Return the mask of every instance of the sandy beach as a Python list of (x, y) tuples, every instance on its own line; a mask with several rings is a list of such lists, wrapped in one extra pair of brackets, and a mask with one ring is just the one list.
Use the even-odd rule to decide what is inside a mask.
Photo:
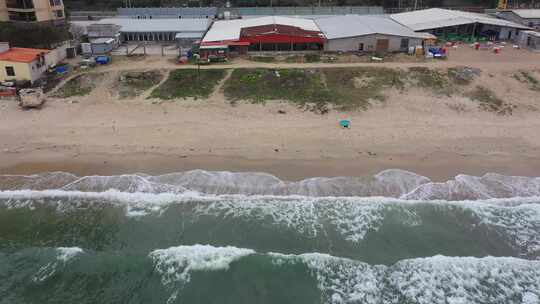
[[(521, 52), (529, 55), (498, 62), (488, 58), (486, 62), (475, 61), (483, 74), (474, 82), (491, 88), (499, 97), (516, 106), (511, 115), (500, 115), (479, 109), (476, 103), (461, 96), (443, 97), (418, 89), (401, 92), (394, 90), (386, 90), (387, 100), (362, 111), (346, 112), (332, 111), (325, 115), (304, 111), (287, 103), (276, 101), (264, 105), (240, 103), (233, 106), (226, 102), (219, 88), (208, 100), (180, 100), (154, 104), (144, 96), (130, 100), (118, 100), (104, 88), (98, 88), (88, 96), (66, 99), (50, 98), (42, 109), (23, 111), (13, 102), (0, 102), (0, 174), (27, 174), (48, 171), (66, 171), (81, 175), (105, 175), (140, 172), (156, 174), (195, 169), (242, 171), (264, 171), (285, 179), (294, 180), (312, 176), (354, 176), (370, 174), (389, 168), (406, 169), (441, 181), (461, 173), (477, 175), (494, 172), (510, 175), (538, 176), (540, 171), (540, 94), (511, 77), (512, 72), (524, 67), (539, 76), (540, 54)], [(460, 65), (469, 52), (464, 51), (451, 60), (440, 63), (441, 67)], [(339, 129), (338, 121), (345, 118), (352, 121), (352, 129)], [(122, 65), (113, 65), (107, 69), (121, 69)], [(387, 63), (392, 67), (398, 63)]]

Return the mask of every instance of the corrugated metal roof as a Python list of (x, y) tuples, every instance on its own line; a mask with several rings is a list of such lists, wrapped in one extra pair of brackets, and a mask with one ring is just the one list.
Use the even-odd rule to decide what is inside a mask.
[(283, 17), (281, 16), (269, 16), (265, 17), (248, 19), (243, 19), (219, 21), (215, 21), (203, 39), (203, 42), (216, 41), (236, 40), (240, 38), (240, 33), (242, 28), (266, 25), (271, 24), (278, 24), (298, 27), (305, 30), (312, 31), (319, 31), (318, 27), (313, 20), (307, 19)]
[(123, 16), (135, 17), (138, 16), (152, 16), (157, 18), (166, 17), (171, 18), (171, 16), (176, 16), (177, 19), (179, 15), (187, 18), (192, 17), (198, 18), (208, 16), (212, 16), (216, 15), (218, 11), (217, 7), (149, 7), (147, 8), (141, 7), (137, 8), (117, 8), (118, 15)]
[(387, 17), (383, 16), (370, 16), (347, 15), (343, 16), (339, 16), (316, 19), (315, 21), (327, 39), (336, 39), (376, 34), (382, 34), (406, 37), (425, 38), (429, 38), (423, 33), (417, 33)]
[(540, 19), (540, 9), (515, 9), (511, 11), (520, 17), (526, 19), (536, 19), (536, 18)]
[(178, 33), (175, 35), (175, 39), (201, 39), (204, 34), (204, 32), (180, 32), (182, 33)]
[(313, 6), (280, 7), (276, 6), (277, 7), (242, 7), (232, 8), (231, 10), (236, 12), (242, 16), (273, 16), (302, 15), (334, 15), (357, 14), (362, 15), (383, 14), (384, 12), (382, 6), (325, 6), (321, 7)]
[(114, 41), (114, 39), (110, 38), (95, 38), (97, 39), (92, 39), (89, 41), (93, 44), (112, 44)]
[(482, 14), (436, 8), (414, 11), (389, 15), (392, 19), (410, 28), (415, 31), (425, 30), (443, 27), (453, 26), (466, 24), (479, 23), (500, 26), (518, 28), (528, 28), (528, 27), (512, 22)]
[(210, 23), (209, 19), (196, 18), (174, 19), (143, 19), (121, 18), (106, 18), (93, 23), (106, 24), (116, 24), (121, 27), (120, 31), (123, 32), (202, 32), (206, 31)]

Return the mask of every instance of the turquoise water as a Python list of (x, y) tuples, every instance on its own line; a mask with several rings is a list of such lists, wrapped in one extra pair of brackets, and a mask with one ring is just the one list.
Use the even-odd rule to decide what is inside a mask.
[(77, 190), (16, 190), (0, 192), (0, 303), (403, 303), (449, 303), (505, 303), (540, 304), (540, 198), (536, 196), (462, 201), (428, 200), (409, 200), (387, 197), (336, 197), (249, 195), (211, 195), (191, 192), (175, 193), (131, 193), (121, 190), (81, 191)]

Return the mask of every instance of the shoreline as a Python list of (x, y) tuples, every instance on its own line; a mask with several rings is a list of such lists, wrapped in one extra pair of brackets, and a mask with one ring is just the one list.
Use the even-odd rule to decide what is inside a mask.
[(79, 176), (100, 175), (104, 176), (140, 173), (156, 175), (199, 169), (211, 171), (260, 172), (271, 174), (283, 180), (294, 181), (315, 177), (335, 177), (342, 176), (357, 177), (373, 175), (388, 169), (401, 169), (425, 176), (436, 182), (442, 182), (452, 179), (459, 174), (481, 176), (487, 173), (496, 173), (504, 175), (536, 177), (540, 171), (540, 157), (518, 158), (507, 156), (486, 157), (478, 156), (463, 156), (447, 153), (436, 153), (428, 158), (420, 159), (411, 155), (405, 156), (378, 155), (371, 157), (361, 157), (354, 159), (249, 159), (240, 157), (199, 155), (168, 155), (149, 153), (134, 153), (123, 155), (103, 153), (82, 154), (75, 159), (61, 153), (52, 153), (44, 156), (20, 154), (4, 155), (0, 164), (0, 175), (28, 175), (47, 172), (60, 171), (68, 172)]

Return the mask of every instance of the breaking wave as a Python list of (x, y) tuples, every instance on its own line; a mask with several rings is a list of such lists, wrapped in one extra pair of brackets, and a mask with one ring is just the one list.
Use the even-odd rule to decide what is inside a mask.
[(445, 182), (433, 182), (427, 177), (403, 170), (389, 169), (372, 176), (358, 177), (311, 178), (295, 182), (283, 181), (272, 175), (264, 173), (249, 173), (217, 172), (197, 170), (154, 176), (139, 174), (112, 176), (94, 176), (78, 177), (70, 173), (56, 172), (25, 176), (21, 175), (0, 175), (0, 190), (35, 190), (56, 189), (70, 191), (101, 192), (114, 189), (123, 192), (164, 193), (182, 193), (188, 191), (219, 195), (230, 194), (259, 195), (295, 195), (319, 197), (328, 196), (380, 196), (406, 199), (429, 200), (472, 200), (498, 198), (540, 196), (540, 177), (507, 176), (493, 173), (488, 173), (480, 177), (465, 175), (459, 175)]

